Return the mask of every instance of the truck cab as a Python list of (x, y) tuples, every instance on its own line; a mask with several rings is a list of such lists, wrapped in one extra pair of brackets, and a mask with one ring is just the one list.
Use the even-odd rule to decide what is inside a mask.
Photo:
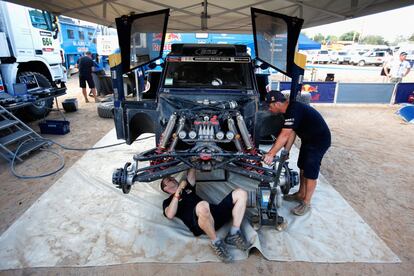
[(48, 12), (11, 3), (0, 1), (0, 43), (2, 46), (0, 52), (0, 62), (1, 76), (5, 89), (2, 93), (1, 100), (3, 106), (10, 109), (26, 108), (22, 113), (29, 119), (43, 118), (53, 104), (53, 97), (64, 94), (66, 89), (56, 87), (64, 78), (64, 69), (62, 66), (62, 59), (60, 43), (58, 37), (58, 29), (57, 20), (55, 16)]

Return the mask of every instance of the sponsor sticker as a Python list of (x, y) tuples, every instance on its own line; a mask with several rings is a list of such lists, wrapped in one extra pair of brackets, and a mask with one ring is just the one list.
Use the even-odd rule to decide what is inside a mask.
[(52, 33), (50, 32), (44, 31), (40, 31), (40, 35), (43, 36), (52, 37)]

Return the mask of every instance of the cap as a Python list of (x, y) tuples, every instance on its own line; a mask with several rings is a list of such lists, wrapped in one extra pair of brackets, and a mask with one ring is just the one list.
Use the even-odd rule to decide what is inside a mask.
[(405, 55), (406, 57), (407, 53), (408, 52), (401, 52), (400, 55)]
[(280, 91), (272, 90), (266, 94), (266, 101), (267, 103), (278, 102), (285, 102), (286, 100), (286, 98)]

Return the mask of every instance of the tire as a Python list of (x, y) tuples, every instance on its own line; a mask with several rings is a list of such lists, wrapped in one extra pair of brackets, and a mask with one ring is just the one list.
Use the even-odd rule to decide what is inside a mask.
[[(27, 121), (32, 121), (45, 118), (49, 113), (53, 107), (54, 99), (49, 97), (48, 99), (40, 100), (33, 104), (18, 111), (17, 114), (22, 120)], [(22, 72), (18, 74), (17, 80), (21, 76), (34, 75), (40, 87), (45, 88), (52, 88), (52, 84), (49, 81), (43, 74), (36, 72)]]
[(358, 66), (364, 66), (365, 65), (365, 61), (364, 60), (360, 60), (358, 63)]
[(97, 112), (99, 117), (104, 118), (112, 118), (114, 117), (113, 113), (114, 107), (114, 102), (102, 102), (104, 103), (100, 103), (97, 107)]

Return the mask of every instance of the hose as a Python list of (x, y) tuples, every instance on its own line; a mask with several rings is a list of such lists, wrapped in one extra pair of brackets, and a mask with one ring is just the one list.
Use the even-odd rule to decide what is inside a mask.
[[(18, 174), (15, 170), (15, 161), (19, 151), (23, 145), (28, 142), (37, 141), (42, 141), (47, 142), (50, 144), (54, 144), (60, 147), (65, 150), (80, 151), (98, 150), (101, 149), (117, 146), (125, 144), (127, 142), (123, 142), (102, 146), (97, 147), (81, 148), (75, 148), (69, 147), (54, 141), (50, 139), (44, 138), (36, 138), (34, 139), (30, 139), (23, 142), (18, 146), (13, 156), (12, 160), (10, 164), (10, 170), (13, 175), (17, 178), (22, 179), (37, 179), (46, 177), (57, 173), (63, 169), (65, 165), (64, 157), (60, 154), (54, 151), (47, 149), (41, 149), (51, 153), (59, 157), (60, 163), (57, 169), (53, 170), (53, 171), (38, 175), (22, 175)], [(140, 141), (155, 137), (154, 136), (156, 135), (152, 135), (148, 137), (137, 139), (133, 142)]]

